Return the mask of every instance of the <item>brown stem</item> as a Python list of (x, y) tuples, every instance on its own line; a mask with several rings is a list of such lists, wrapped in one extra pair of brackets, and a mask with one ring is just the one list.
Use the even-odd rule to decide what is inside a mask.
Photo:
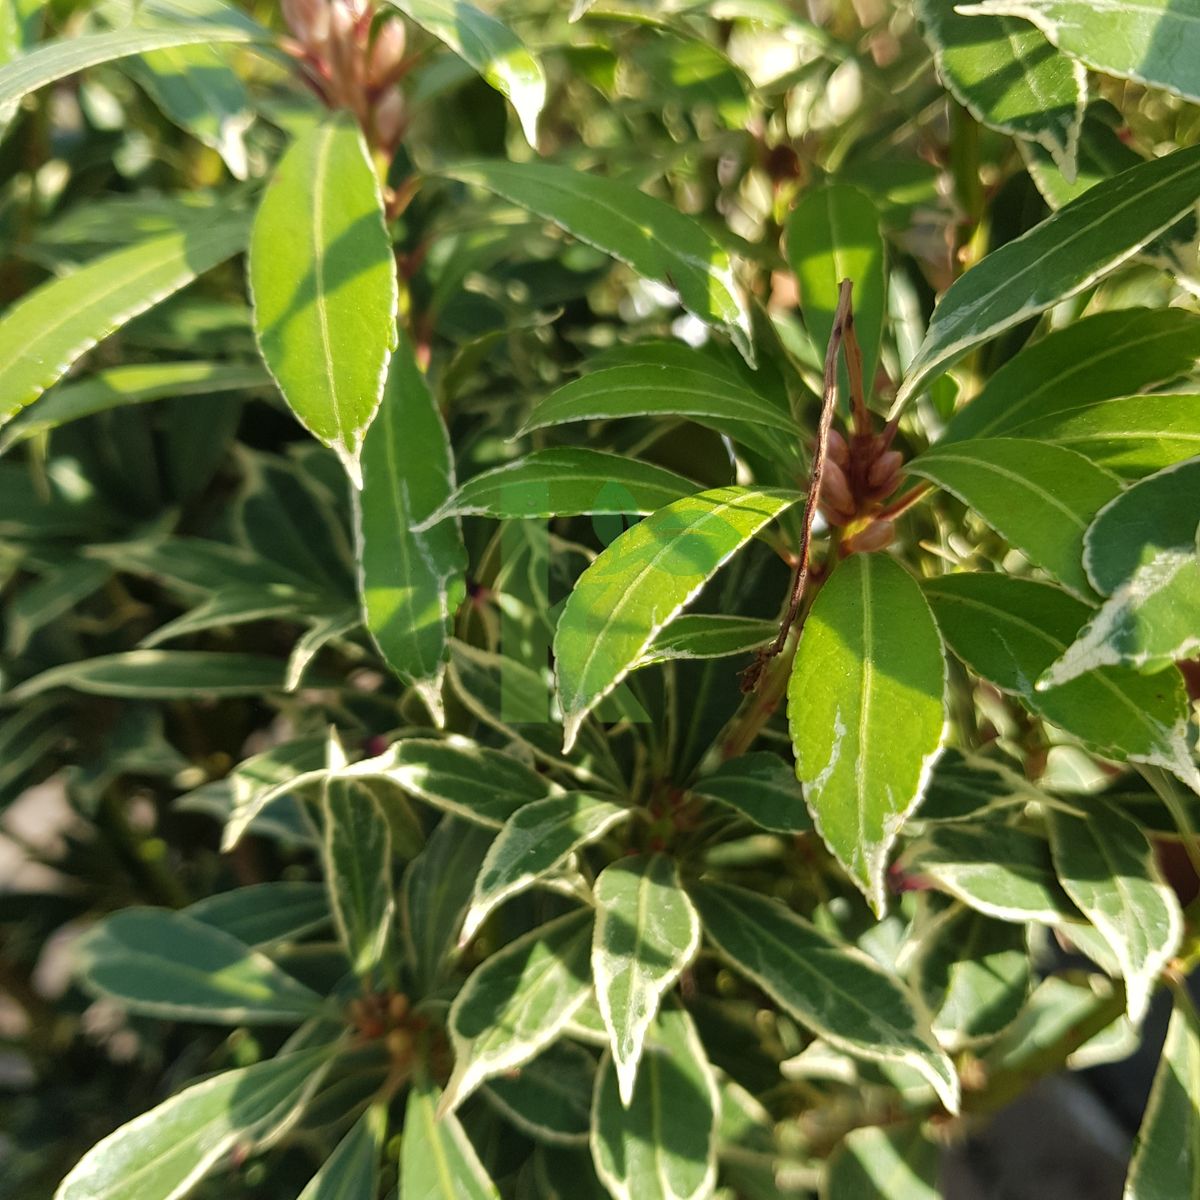
[(893, 520), (918, 502), (931, 490), (933, 485), (927, 481), (922, 481), (901, 496), (891, 505), (881, 510), (876, 515), (876, 520)]
[[(852, 281), (846, 279), (839, 284), (839, 298), (825, 359), (822, 407), (804, 511), (797, 564), (788, 609), (776, 640), (760, 654), (743, 676), (742, 690), (747, 693), (756, 690), (767, 662), (779, 655), (799, 612), (809, 575), (811, 536), (820, 494), (837, 391), (837, 356), (843, 337), (852, 327)], [(861, 356), (858, 363), (858, 385), (861, 392)]]
[[(851, 396), (854, 433), (860, 438), (870, 437), (873, 433), (871, 416), (866, 404), (863, 376), (863, 358), (860, 345), (857, 340), (852, 308), (848, 306), (842, 331), (842, 345)], [(849, 281), (844, 281), (841, 287), (849, 287)], [(835, 318), (835, 333), (838, 328)]]

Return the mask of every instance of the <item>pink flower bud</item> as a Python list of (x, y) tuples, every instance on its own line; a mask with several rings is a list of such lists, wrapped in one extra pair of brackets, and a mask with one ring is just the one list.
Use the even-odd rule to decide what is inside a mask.
[(900, 451), (891, 450), (883, 453), (872, 463), (868, 471), (867, 482), (872, 488), (876, 488), (890, 481), (898, 481), (898, 476), (903, 457)]
[(367, 70), (367, 81), (370, 87), (381, 87), (394, 80), (398, 68), (403, 64), (406, 41), (404, 26), (398, 21), (389, 19), (379, 28), (370, 49)]
[(880, 550), (891, 544), (895, 536), (895, 527), (892, 521), (885, 520), (874, 522), (842, 543), (844, 551), (848, 553), (869, 552)]
[(829, 459), (844, 469), (849, 464), (849, 447), (844, 437), (836, 430), (831, 429), (828, 436), (827, 451)]
[(383, 95), (374, 108), (372, 119), (373, 128), (376, 140), (381, 147), (391, 150), (397, 146), (402, 136), (407, 123), (404, 99), (402, 93), (397, 89), (393, 88)]
[(330, 28), (330, 12), (328, 0), (280, 0), (284, 18), (288, 26), (298, 39), (306, 48), (315, 49), (323, 45), (328, 39)]
[(839, 514), (852, 515), (857, 509), (846, 476), (836, 462), (826, 460), (821, 485), (821, 502), (831, 514)]

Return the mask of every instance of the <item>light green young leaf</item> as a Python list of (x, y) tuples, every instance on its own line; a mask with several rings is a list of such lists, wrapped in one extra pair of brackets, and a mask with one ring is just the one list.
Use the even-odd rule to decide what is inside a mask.
[(965, 503), (1015, 547), (1080, 598), (1095, 598), (1082, 564), (1084, 535), (1095, 514), (1122, 491), (1119, 479), (1073, 451), (1025, 438), (979, 438), (932, 447), (908, 465), (909, 472), (933, 481)]
[(638, 662), (638, 667), (677, 660), (710, 659), (750, 654), (772, 641), (779, 629), (776, 621), (725, 614), (692, 614), (679, 616), (659, 633)]
[(1197, 1082), (1200, 1078), (1200, 1037), (1195, 1014), (1186, 1001), (1180, 1001), (1173, 1012), (1123, 1192), (1123, 1200), (1175, 1200), (1200, 1193), (1200, 1108), (1197, 1104)]
[(940, 1200), (943, 1194), (938, 1185), (939, 1154), (935, 1145), (921, 1134), (920, 1127), (912, 1124), (890, 1128), (867, 1126), (853, 1130), (829, 1158), (821, 1184), (820, 1200)]
[(7, 63), (37, 40), (37, 34), (43, 15), (44, 6), (42, 0), (5, 0), (0, 6), (0, 63)]
[(138, 404), (163, 398), (214, 395), (229, 391), (262, 388), (270, 379), (258, 364), (183, 361), (168, 363), (129, 364), (103, 371), (82, 380), (61, 385), (34, 406), (24, 410), (5, 427), (0, 437), (0, 455), (25, 440), (86, 416), (131, 404)]
[(592, 911), (584, 908), (535, 929), (503, 947), (482, 963), (466, 981), (451, 1007), (448, 1024), (455, 1055), (455, 1067), (438, 1109), (443, 1113), (453, 1110), (485, 1081), (528, 1062), (556, 1039), (592, 993), (589, 957), (592, 935)]
[(367, 628), (393, 672), (416, 688), (438, 725), (444, 721), (442, 689), (453, 615), (465, 595), (466, 552), (457, 520), (445, 521), (420, 533), (414, 528), (448, 498), (454, 487), (453, 462), (445, 427), (406, 338), (402, 337), (392, 360), (379, 411), (366, 437), (362, 453), (362, 489), (354, 493), (361, 603)]
[(720, 1098), (713, 1070), (690, 1017), (682, 1009), (671, 1007), (659, 1012), (647, 1041), (638, 1082), (629, 1101), (621, 1095), (615, 1062), (607, 1055), (597, 1076), (591, 1136), (591, 1152), (596, 1171), (613, 1200), (701, 1200), (712, 1193), (716, 1178), (716, 1140)]
[(945, 733), (946, 666), (939, 632), (917, 582), (896, 560), (884, 555), (855, 555), (841, 562), (819, 594), (805, 623), (788, 686), (788, 718), (799, 779), (818, 832), (879, 916), (886, 907), (885, 873), (887, 856), (904, 822), (918, 806)]
[(124, 1125), (89, 1150), (58, 1187), (54, 1200), (133, 1200), (129, 1181), (136, 1180), (136, 1200), (179, 1200), (236, 1147), (282, 1129), (298, 1117), (305, 1098), (320, 1084), (331, 1059), (330, 1046), (285, 1054), (249, 1067), (218, 1074), (195, 1084)]
[(749, 311), (736, 284), (729, 255), (699, 224), (669, 204), (646, 194), (627, 183), (541, 162), (514, 163), (482, 161), (455, 165), (443, 171), (450, 177), (485, 188), (563, 228), (566, 232), (629, 265), (636, 272), (676, 290), (684, 307), (705, 322), (727, 332), (745, 358), (753, 364)]
[(188, 906), (181, 915), (227, 934), (250, 946), (259, 947), (298, 938), (329, 923), (330, 911), (325, 886), (320, 883), (297, 881), (273, 881), (236, 888), (209, 896)]
[(579, 447), (555, 447), (538, 451), (472, 478), (458, 488), (434, 514), (418, 524), (421, 529), (452, 516), (479, 515), (501, 520), (542, 518), (589, 514), (647, 514), (681, 497), (699, 490), (699, 486), (667, 469), (621, 455)]
[(1069, 646), (1092, 609), (1051, 585), (990, 573), (948, 575), (925, 582), (925, 589), (946, 642), (969, 668), (1001, 689), (1016, 695), (1033, 711), (1071, 733), (1101, 753), (1161, 766), (1200, 791), (1200, 778), (1188, 748), (1187, 701), (1182, 679), (1164, 672), (1148, 677), (1123, 667), (1103, 667), (1057, 687), (1039, 691), (1034, 683)]
[(546, 100), (546, 82), (541, 63), (509, 28), (491, 15), (462, 0), (390, 0), (396, 8), (457, 53), (493, 87), (509, 99), (518, 116), (527, 142), (536, 149), (538, 119)]
[(318, 439), (338, 453), (355, 485), (361, 485), (360, 457), (364, 435), (380, 404), (390, 353), (396, 346), (397, 281), (391, 242), (385, 226), (380, 184), (359, 127), (348, 114), (334, 115), (293, 143), (281, 160), (260, 202), (249, 245), (248, 272), (256, 337), (264, 360), (296, 418)]
[(42, 43), (32, 50), (15, 57), (0, 69), (0, 107), (10, 104), (46, 85), (95, 65), (137, 54), (175, 46), (269, 40), (270, 34), (248, 22), (244, 24), (179, 24), (168, 27), (144, 29), (129, 27), (98, 33), (79, 34)]
[(165, 1018), (231, 1024), (298, 1024), (318, 1010), (321, 997), (280, 970), (268, 958), (232, 936), (180, 913), (150, 908), (128, 908), (94, 925), (78, 942), (75, 951), (81, 980), (90, 991), (110, 998), (127, 1010)]
[(697, 952), (700, 941), (700, 920), (680, 881), (677, 864), (664, 854), (618, 859), (603, 870), (593, 886), (597, 910), (592, 947), (592, 968), (598, 1004), (609, 1034), (613, 1064), (622, 1103), (629, 1108), (647, 1034), (658, 1013), (660, 1001)]
[(699, 493), (669, 504), (616, 538), (580, 576), (563, 610), (554, 639), (558, 689), (564, 715), (564, 745), (569, 750), (586, 715), (625, 678), (661, 631), (730, 557), (765, 526), (801, 498), (798, 493), (727, 486)]
[(1200, 454), (1200, 395), (1171, 393), (1107, 399), (1088, 406), (1047, 415), (1044, 419), (1030, 421), (1013, 432), (1018, 436), (1056, 445), (1079, 452), (1100, 466), (1124, 477), (1141, 477)]
[(479, 1159), (473, 1146), (455, 1115), (450, 1112), (438, 1112), (445, 1107), (445, 1099), (431, 1082), (420, 1078), (409, 1090), (400, 1159), (400, 1192), (405, 1200), (499, 1200), (499, 1193)]
[(838, 943), (773, 900), (728, 885), (705, 883), (690, 889), (706, 935), (735, 970), (751, 980), (800, 1023), (839, 1050), (868, 1061), (899, 1062), (911, 1066), (932, 1085), (944, 1105), (953, 1112), (959, 1108), (959, 1083), (950, 1060), (938, 1049), (927, 1026), (919, 1018), (908, 995), (894, 979), (860, 950)]
[(109, 655), (53, 667), (11, 689), (0, 698), (10, 703), (23, 702), (55, 687), (69, 687), (88, 694), (138, 698), (194, 700), (197, 695), (230, 696), (254, 695), (283, 689), (283, 662), (252, 653), (140, 650)]
[(1047, 841), (1032, 833), (995, 822), (974, 824), (957, 822), (935, 826), (903, 855), (903, 869), (930, 879), (975, 910), (1002, 921), (1055, 925), (1079, 919), (1079, 914), (1057, 880)]
[(332, 913), (353, 971), (361, 978), (369, 979), (386, 961), (392, 935), (395, 904), (392, 871), (392, 843), (389, 823), (373, 793), (360, 783), (332, 776), (326, 780), (322, 799), (324, 868)]
[(1143, 1019), (1161, 970), (1177, 951), (1184, 926), (1176, 893), (1164, 883), (1155, 862), (1153, 847), (1137, 823), (1101, 801), (1089, 804), (1086, 818), (1075, 817), (1055, 808), (1046, 812), (1055, 868), (1064, 889), (1103, 937), (1119, 962), (1126, 987), (1129, 1018), (1136, 1024)]
[(299, 1200), (375, 1200), (379, 1186), (379, 1163), (382, 1139), (385, 1133), (385, 1115), (382, 1110), (372, 1109), (363, 1115), (340, 1142), (300, 1195)]
[(482, 1094), (511, 1123), (537, 1141), (560, 1146), (586, 1146), (589, 1128), (596, 1072), (595, 1059), (589, 1051), (569, 1041), (561, 1040), (524, 1065), (515, 1074), (495, 1077), (482, 1086)]
[(489, 849), (476, 880), (471, 905), (464, 922), (461, 939), (464, 943), (474, 936), (486, 918), (499, 904), (527, 889), (535, 882), (561, 865), (580, 848), (599, 839), (617, 824), (632, 817), (634, 810), (581, 792), (569, 792), (548, 797), (525, 805), (508, 818)]
[(1033, 22), (1057, 48), (1102, 73), (1166, 89), (1194, 102), (1200, 102), (1200, 74), (1195, 65), (1200, 59), (1200, 9), (1195, 0), (990, 0), (960, 8), (966, 14), (1009, 15)]
[(667, 365), (640, 364), (602, 368), (577, 378), (536, 404), (526, 421), (521, 433), (568, 422), (641, 416), (684, 416), (744, 442), (748, 426), (778, 430), (797, 440), (801, 433), (790, 415), (770, 401), (718, 373)]
[(777, 833), (792, 834), (810, 831), (813, 826), (795, 773), (775, 752), (761, 751), (746, 753), (722, 763), (716, 770), (697, 781), (692, 788), (696, 795), (719, 802), (735, 810), (762, 828)]
[(996, 130), (1036, 142), (1047, 150), (1069, 179), (1075, 178), (1077, 146), (1087, 98), (1086, 72), (1080, 64), (1058, 53), (1038, 30), (1012, 17), (997, 15), (962, 16), (954, 0), (918, 0), (917, 8), (940, 73), (951, 93), (982, 123)]
[(972, 348), (1086, 288), (1123, 262), (1192, 207), (1200, 195), (1200, 147), (1190, 147), (1138, 165), (1098, 184), (1020, 237), (1000, 247), (959, 278), (943, 296), (893, 405), (893, 414)]
[(804, 192), (788, 216), (785, 227), (787, 255), (799, 285), (801, 307), (808, 332), (817, 346), (824, 348), (830, 340), (841, 280), (853, 281), (854, 324), (863, 356), (863, 376), (868, 395), (872, 389), (880, 345), (885, 304), (884, 249), (878, 210), (870, 198), (856, 188), (847, 185), (835, 184)]
[(195, 278), (242, 250), (246, 242), (246, 223), (238, 213), (222, 212), (210, 222), (142, 242), (100, 257), (65, 276), (46, 282), (9, 307), (0, 322), (0, 426), (8, 421), (61, 378), (80, 356), (133, 318), (192, 282)]

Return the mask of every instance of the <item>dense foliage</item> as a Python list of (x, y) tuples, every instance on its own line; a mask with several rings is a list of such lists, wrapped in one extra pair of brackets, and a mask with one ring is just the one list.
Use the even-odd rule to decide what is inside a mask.
[[(1200, 1195), (1200, 1027), (1182, 982), (1199, 956), (1196, 719), (1200, 610), (1198, 0), (983, 0), (610, 3), (306, 0), (232, 8), (221, 0), (0, 0), (0, 304), (0, 538), (4, 620), (0, 806), (66, 805), (40, 855), (55, 871), (0, 893), (0, 1017), (20, 1082), (0, 1098), (0, 1191), (23, 1200), (168, 1200), (171, 1196), (797, 1198), (921, 1200), (935, 1195), (939, 1147), (1048, 1073), (1127, 1054), (1160, 989), (1175, 1009), (1126, 1191), (1128, 1200)], [(45, 963), (66, 954), (71, 980), (48, 994)]]

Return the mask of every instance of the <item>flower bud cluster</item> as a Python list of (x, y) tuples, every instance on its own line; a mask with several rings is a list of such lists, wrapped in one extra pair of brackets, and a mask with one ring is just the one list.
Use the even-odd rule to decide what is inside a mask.
[(874, 520), (882, 501), (896, 490), (902, 478), (903, 454), (890, 448), (896, 427), (889, 424), (882, 434), (853, 432), (848, 439), (834, 429), (830, 432), (821, 485), (820, 509), (831, 526), (857, 526), (843, 543), (843, 552), (850, 553), (882, 549), (894, 539), (894, 524), (888, 520)]
[(404, 26), (393, 15), (377, 21), (368, 0), (281, 0), (284, 18), (294, 39), (291, 49), (307, 68), (310, 83), (329, 107), (353, 111), (373, 147), (393, 154), (404, 132), (406, 120), (403, 96), (396, 86), (407, 70)]

